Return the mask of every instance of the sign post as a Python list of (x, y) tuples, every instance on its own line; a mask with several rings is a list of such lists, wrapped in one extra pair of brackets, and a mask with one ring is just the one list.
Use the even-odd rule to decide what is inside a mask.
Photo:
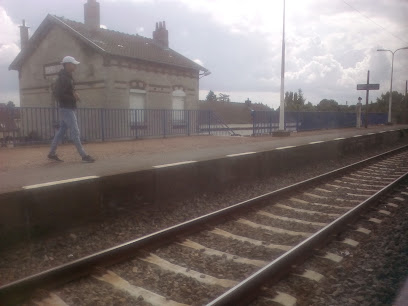
[(365, 84), (357, 84), (357, 90), (366, 90), (366, 100), (365, 119), (365, 128), (367, 128), (368, 110), (368, 103), (369, 91), (372, 90), (379, 90), (380, 86), (379, 84), (370, 84), (369, 81), (370, 72), (368, 69), (367, 76), (367, 83)]

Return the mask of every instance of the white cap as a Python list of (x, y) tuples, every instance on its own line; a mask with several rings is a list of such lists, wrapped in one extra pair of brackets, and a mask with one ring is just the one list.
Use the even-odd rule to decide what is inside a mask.
[(65, 56), (62, 61), (61, 64), (68, 63), (78, 64), (81, 62), (76, 61), (74, 57), (70, 56)]

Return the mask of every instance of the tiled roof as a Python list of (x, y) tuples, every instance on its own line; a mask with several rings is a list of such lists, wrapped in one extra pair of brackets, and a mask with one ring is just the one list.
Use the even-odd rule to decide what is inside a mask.
[(57, 18), (104, 50), (109, 54), (144, 60), (178, 66), (198, 70), (202, 70), (206, 71), (206, 69), (180, 54), (169, 48), (164, 48), (154, 42), (154, 40), (138, 35), (132, 35), (107, 29), (100, 29), (90, 32), (88, 28), (82, 23), (54, 16)]
[(164, 48), (159, 45), (152, 39), (136, 35), (132, 35), (102, 28), (95, 31), (91, 31), (82, 23), (55, 16), (48, 15), (29, 41), (27, 49), (19, 54), (10, 66), (10, 69), (18, 69), (25, 57), (28, 54), (35, 44), (31, 44), (32, 40), (40, 39), (46, 35), (39, 33), (40, 32), (49, 30), (48, 24), (51, 23), (57, 24), (70, 31), (76, 36), (96, 50), (100, 52), (116, 56), (131, 58), (174, 66), (206, 72), (208, 70), (170, 48)]

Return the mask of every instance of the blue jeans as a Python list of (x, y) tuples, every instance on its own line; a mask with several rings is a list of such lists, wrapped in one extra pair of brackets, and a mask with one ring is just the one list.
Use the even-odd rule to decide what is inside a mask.
[(69, 129), (71, 134), (71, 138), (75, 145), (77, 149), (79, 154), (83, 157), (87, 155), (82, 146), (80, 139), (80, 134), (79, 130), (76, 116), (74, 110), (70, 109), (61, 108), (59, 109), (60, 119), (60, 126), (58, 131), (55, 135), (50, 148), (50, 154), (53, 155), (56, 153), (57, 145), (63, 138), (67, 129)]

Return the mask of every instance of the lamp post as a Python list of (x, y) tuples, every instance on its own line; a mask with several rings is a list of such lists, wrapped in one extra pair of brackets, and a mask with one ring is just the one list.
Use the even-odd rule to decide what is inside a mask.
[(281, 77), (280, 98), (280, 107), (279, 124), (279, 128), (280, 132), (285, 130), (284, 115), (285, 110), (284, 95), (284, 85), (285, 65), (285, 0), (283, 2), (284, 6), (283, 7), (283, 29), (282, 46), (282, 50), (281, 71)]
[(387, 49), (377, 49), (377, 51), (388, 51), (392, 53), (392, 61), (391, 74), (390, 91), (389, 104), (388, 121), (389, 125), (391, 122), (391, 116), (392, 98), (392, 88), (393, 72), (393, 68), (394, 56), (397, 51), (405, 49), (408, 49), (408, 47), (405, 47), (397, 49), (394, 51), (389, 50)]

